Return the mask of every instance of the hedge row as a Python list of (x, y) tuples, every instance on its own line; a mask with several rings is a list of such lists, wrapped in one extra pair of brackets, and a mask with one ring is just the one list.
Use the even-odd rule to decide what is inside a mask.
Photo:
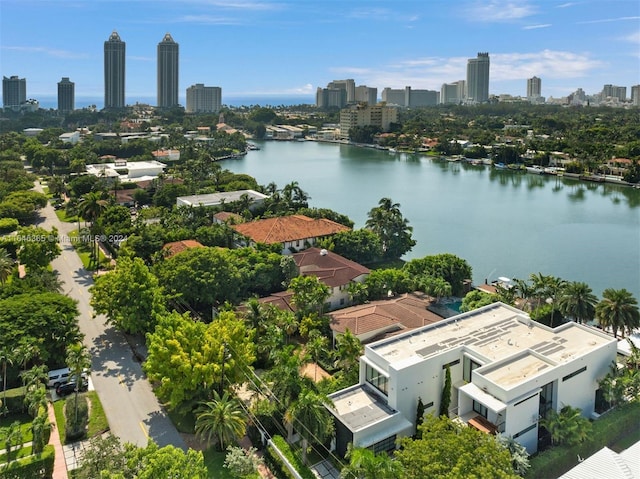
[(55, 454), (54, 448), (51, 444), (44, 448), (42, 453), (24, 458), (14, 461), (7, 467), (0, 470), (0, 479), (51, 479), (53, 475)]
[[(316, 477), (308, 467), (301, 462), (291, 449), (288, 443), (280, 435), (276, 435), (271, 438), (273, 443), (293, 466), (302, 478), (307, 479), (316, 479)], [(270, 468), (277, 477), (281, 477), (289, 479), (294, 479), (294, 478), (287, 467), (276, 452), (272, 450), (271, 444), (267, 449), (266, 459)]]
[(635, 401), (619, 407), (605, 414), (593, 423), (592, 433), (588, 439), (578, 445), (570, 446), (555, 446), (531, 458), (530, 462), (531, 466), (525, 477), (529, 478), (552, 477), (558, 477), (578, 464), (578, 455), (583, 458), (587, 458), (605, 446), (610, 446), (628, 434), (634, 432), (640, 422), (640, 402)]

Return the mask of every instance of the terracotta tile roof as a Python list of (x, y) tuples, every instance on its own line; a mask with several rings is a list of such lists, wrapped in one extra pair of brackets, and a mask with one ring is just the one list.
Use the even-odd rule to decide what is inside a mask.
[(171, 242), (164, 245), (162, 249), (166, 252), (166, 257), (169, 258), (179, 253), (188, 249), (195, 248), (202, 248), (205, 246), (195, 240), (183, 240), (181, 241)]
[(343, 333), (348, 329), (356, 335), (364, 334), (385, 328), (408, 329), (413, 329), (437, 322), (442, 320), (443, 318), (428, 310), (427, 306), (431, 304), (432, 298), (419, 292), (405, 294), (388, 300), (375, 301), (367, 304), (355, 306), (337, 311), (331, 314), (331, 329), (338, 333)]
[(225, 223), (231, 220), (236, 223), (240, 223), (244, 221), (243, 217), (240, 215), (235, 213), (223, 211), (215, 214), (214, 215), (214, 219), (215, 219), (221, 222)]
[(261, 298), (258, 300), (260, 304), (265, 305), (272, 305), (277, 307), (282, 310), (295, 312), (296, 310), (295, 306), (291, 303), (291, 299), (294, 294), (290, 291), (284, 291), (282, 292), (278, 292), (266, 297)]
[(340, 232), (351, 230), (348, 227), (327, 219), (313, 219), (303, 215), (293, 215), (266, 219), (231, 226), (233, 229), (257, 243), (264, 243), (269, 244), (282, 243), (326, 236)]
[(359, 264), (327, 250), (312, 247), (298, 253), (293, 254), (292, 256), (302, 275), (312, 275), (318, 277), (322, 282), (331, 287), (335, 287), (345, 285), (356, 278), (370, 273), (369, 269)]

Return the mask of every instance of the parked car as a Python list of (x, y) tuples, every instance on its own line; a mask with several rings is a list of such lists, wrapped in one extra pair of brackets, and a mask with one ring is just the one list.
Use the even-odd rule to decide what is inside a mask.
[[(62, 397), (74, 393), (76, 390), (76, 382), (69, 382), (59, 385), (56, 389), (56, 394)], [(87, 381), (82, 380), (79, 387), (78, 391), (86, 391), (88, 387)]]

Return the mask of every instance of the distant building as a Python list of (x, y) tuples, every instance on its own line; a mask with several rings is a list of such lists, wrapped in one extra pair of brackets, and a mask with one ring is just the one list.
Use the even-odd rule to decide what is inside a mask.
[(345, 90), (346, 94), (346, 99), (347, 103), (351, 103), (355, 102), (355, 81), (352, 79), (348, 79), (344, 80), (335, 80), (329, 83), (327, 86), (328, 89), (340, 89)]
[(67, 113), (72, 112), (75, 108), (75, 83), (70, 81), (68, 77), (63, 77), (57, 85), (58, 89), (58, 112), (63, 113)]
[(179, 105), (178, 93), (179, 65), (179, 45), (173, 39), (168, 32), (157, 46), (157, 106), (161, 108), (169, 108)]
[(483, 103), (488, 102), (489, 98), (490, 61), (489, 54), (485, 53), (478, 53), (477, 58), (469, 59), (467, 63), (467, 88), (466, 101), (472, 103)]
[(222, 102), (221, 101), (221, 87), (208, 87), (201, 83), (198, 83), (187, 88), (186, 93), (186, 112), (191, 113), (216, 113), (220, 111)]
[(580, 409), (584, 417), (591, 418), (602, 395), (598, 381), (605, 377), (616, 358), (618, 340), (600, 330), (573, 322), (550, 328), (534, 321), (524, 312), (502, 303), (496, 303), (366, 345), (360, 360), (359, 383), (329, 395), (333, 405), (327, 407), (335, 417), (337, 454), (343, 456), (350, 442), (354, 447), (369, 448), (376, 452), (395, 450), (398, 438), (415, 434), (417, 400), (422, 399), (427, 414), (439, 414), (447, 367), (450, 371), (452, 383), (449, 416), (485, 432), (511, 436), (531, 454), (538, 450), (538, 443), (542, 439), (541, 422), (552, 410), (558, 412), (565, 404)]
[(104, 42), (104, 85), (105, 89), (104, 108), (123, 108), (125, 105), (125, 56), (126, 44), (121, 39), (117, 32), (113, 31), (108, 40)]
[(640, 106), (640, 85), (636, 85), (631, 87), (631, 97), (632, 105), (635, 106)]
[(440, 104), (457, 104), (461, 103), (464, 99), (465, 95), (465, 87), (466, 83), (464, 80), (442, 85), (440, 93)]
[(374, 105), (360, 104), (347, 107), (340, 111), (340, 134), (342, 139), (349, 139), (349, 130), (354, 127), (373, 126), (379, 127), (384, 132), (389, 131), (390, 125), (397, 122), (398, 114), (397, 106), (387, 106), (384, 102)]
[(180, 207), (184, 206), (189, 207), (204, 207), (219, 206), (243, 200), (245, 197), (250, 203), (250, 209), (261, 204), (269, 196), (262, 193), (251, 190), (237, 190), (235, 191), (177, 197), (176, 202), (176, 206)]
[(7, 79), (6, 75), (3, 79), (3, 108), (14, 108), (19, 107), (26, 102), (26, 79), (16, 76), (12, 76)]
[(364, 85), (360, 85), (355, 87), (355, 103), (362, 103), (366, 102), (370, 105), (375, 105), (377, 102), (377, 88), (373, 87), (368, 87)]
[(605, 100), (608, 98), (615, 98), (622, 102), (626, 101), (626, 87), (621, 86), (617, 86), (609, 84), (605, 84), (603, 88), (601, 95), (601, 99)]
[(318, 87), (316, 94), (316, 106), (319, 108), (344, 108), (347, 104), (347, 94), (345, 89), (338, 89), (322, 88)]
[(392, 89), (387, 87), (383, 90), (381, 95), (382, 101), (390, 105), (396, 105), (402, 107), (412, 107), (433, 106), (438, 104), (439, 100), (439, 92), (430, 90), (412, 90), (411, 86), (407, 86), (403, 89)]
[(541, 79), (535, 76), (528, 79), (527, 82), (527, 98), (532, 98), (541, 96)]

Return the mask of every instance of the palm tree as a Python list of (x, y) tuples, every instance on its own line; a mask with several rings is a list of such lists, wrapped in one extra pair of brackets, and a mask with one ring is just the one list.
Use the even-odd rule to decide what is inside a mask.
[(0, 285), (4, 286), (6, 282), (11, 275), (13, 271), (15, 262), (11, 257), (5, 248), (0, 248)]
[(303, 364), (300, 355), (296, 353), (295, 348), (290, 345), (277, 352), (274, 358), (274, 366), (266, 373), (266, 378), (271, 384), (271, 390), (272, 394), (279, 402), (282, 406), (281, 412), (289, 407), (292, 402), (295, 401), (303, 389), (310, 381), (308, 378), (300, 376), (300, 370)]
[(630, 292), (623, 288), (618, 290), (609, 288), (604, 290), (603, 294), (603, 298), (596, 306), (596, 319), (599, 325), (604, 329), (611, 328), (614, 336), (617, 337), (618, 330), (621, 329), (624, 338), (625, 330), (630, 333), (634, 329), (640, 327), (640, 312), (637, 305), (637, 300)]
[(532, 287), (534, 291), (534, 296), (538, 299), (539, 303), (546, 302), (550, 304), (552, 308), (551, 310), (550, 325), (552, 328), (554, 325), (554, 317), (557, 306), (557, 298), (563, 290), (567, 282), (560, 278), (552, 276), (548, 276), (538, 273), (537, 275), (533, 274), (530, 277), (532, 281)]
[(317, 364), (321, 354), (328, 349), (328, 339), (317, 330), (312, 330), (309, 335), (309, 339), (305, 347), (314, 362), (314, 382), (317, 382), (317, 374), (318, 364)]
[(30, 369), (22, 372), (21, 375), (24, 387), (28, 390), (41, 384), (43, 385), (47, 383), (48, 379), (47, 369), (46, 365), (36, 365)]
[(0, 362), (2, 365), (3, 391), (3, 402), (4, 406), (3, 410), (3, 414), (6, 415), (7, 410), (6, 403), (6, 399), (7, 389), (6, 385), (7, 379), (7, 365), (13, 365), (14, 359), (14, 354), (12, 350), (5, 346), (0, 351)]
[(21, 363), (22, 367), (22, 374), (26, 373), (27, 367), (27, 363), (32, 359), (38, 356), (41, 350), (34, 344), (28, 344), (22, 343), (17, 347), (15, 351), (16, 359)]
[[(91, 230), (94, 235), (97, 235), (96, 226), (96, 222), (105, 210), (107, 206), (107, 202), (102, 199), (102, 195), (97, 192), (90, 192), (82, 196), (82, 199), (78, 205), (79, 214), (87, 221), (91, 222)], [(94, 249), (94, 259), (97, 265), (99, 263), (98, 252), (98, 242), (94, 239), (93, 243)]]
[(47, 183), (48, 188), (50, 193), (55, 197), (60, 197), (65, 191), (65, 184), (63, 176), (53, 176)]
[(83, 380), (82, 376), (83, 372), (91, 366), (91, 361), (90, 356), (86, 348), (82, 343), (78, 342), (67, 347), (67, 352), (66, 363), (70, 370), (71, 377), (75, 379), (75, 424), (79, 423), (78, 422), (77, 418), (78, 414), (78, 397), (81, 386)]
[(32, 422), (32, 452), (35, 454), (41, 453), (43, 450), (45, 445), (45, 438), (48, 437), (49, 433), (51, 430), (52, 426), (48, 419), (48, 415), (44, 413), (36, 416)]
[(225, 444), (233, 440), (237, 440), (244, 435), (246, 428), (246, 416), (244, 411), (237, 399), (229, 396), (226, 391), (221, 397), (216, 391), (213, 391), (213, 400), (202, 402), (196, 413), (195, 433), (209, 443), (214, 437), (217, 441), (218, 447), (220, 451), (225, 450)]
[(305, 388), (301, 392), (297, 399), (291, 404), (285, 413), (284, 418), (284, 422), (288, 430), (289, 437), (287, 441), (291, 442), (294, 426), (302, 438), (302, 459), (303, 463), (307, 464), (307, 451), (309, 442), (316, 443), (322, 443), (333, 434), (333, 422), (329, 413), (325, 405), (331, 404), (331, 400), (325, 395), (314, 391), (310, 389)]
[(337, 355), (336, 366), (337, 366), (343, 369), (347, 369), (356, 368), (359, 362), (359, 359), (362, 354), (363, 348), (361, 341), (348, 329), (343, 333), (337, 337)]
[(345, 458), (349, 460), (349, 464), (342, 469), (340, 477), (343, 479), (350, 479), (354, 478), (361, 479), (395, 479), (402, 476), (403, 470), (402, 464), (384, 452), (377, 454), (370, 449), (366, 448), (353, 448), (350, 442)]
[(565, 444), (570, 445), (574, 445), (582, 442), (589, 437), (592, 428), (591, 423), (588, 419), (582, 416), (580, 408), (574, 408), (566, 404), (558, 413), (554, 409), (550, 410), (547, 417), (541, 421), (541, 425), (546, 428), (551, 436), (552, 443), (559, 445)]
[(384, 257), (391, 258), (399, 257), (411, 250), (416, 243), (411, 236), (413, 229), (409, 224), (408, 220), (401, 215), (399, 203), (393, 203), (390, 198), (382, 198), (379, 202), (377, 207), (372, 208), (369, 212), (365, 227), (378, 235), (381, 241)]
[(558, 306), (563, 315), (571, 317), (578, 323), (586, 323), (595, 317), (595, 307), (597, 303), (597, 298), (592, 292), (591, 288), (584, 282), (572, 282), (567, 284), (562, 292), (558, 301)]

